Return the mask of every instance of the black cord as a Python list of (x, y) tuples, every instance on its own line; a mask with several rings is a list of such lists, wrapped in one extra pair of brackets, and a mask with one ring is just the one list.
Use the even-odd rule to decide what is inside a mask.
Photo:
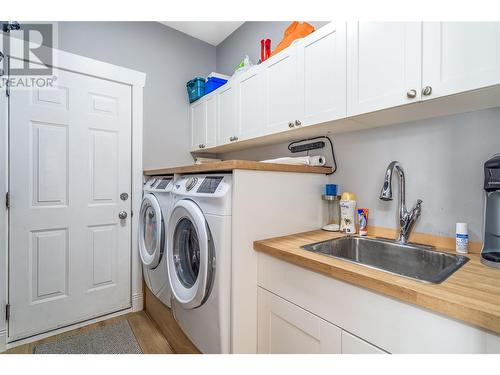
[(328, 173), (327, 174), (327, 175), (331, 175), (337, 171), (337, 164), (335, 155), (332, 141), (331, 140), (328, 136), (318, 136), (312, 138), (304, 139), (291, 142), (288, 146), (288, 150), (292, 153), (291, 147), (296, 144), (310, 141), (320, 139), (327, 139), (330, 145), (331, 149), (332, 157), (334, 166), (332, 166), (332, 172)]

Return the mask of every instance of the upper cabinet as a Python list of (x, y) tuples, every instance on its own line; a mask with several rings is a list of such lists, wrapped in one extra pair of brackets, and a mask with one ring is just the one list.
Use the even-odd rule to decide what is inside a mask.
[(263, 80), (263, 76), (261, 66), (258, 66), (242, 74), (238, 81), (236, 90), (237, 94), (237, 136), (241, 139), (246, 139), (260, 135), (265, 132), (265, 117), (264, 110), (265, 104)]
[(500, 22), (423, 22), (423, 56), (422, 99), (426, 100), (494, 85), (500, 84)]
[(224, 144), (238, 140), (237, 129), (237, 118), (236, 91), (237, 81), (231, 80), (219, 89), (214, 91), (216, 99), (217, 107), (217, 144)]
[(421, 84), (421, 32), (422, 24), (417, 22), (349, 22), (347, 28), (347, 116), (351, 116), (406, 104), (420, 100)]
[[(238, 145), (216, 149), (212, 147), (258, 138), (265, 141), (289, 139), (288, 134), (278, 134), (304, 127), (300, 134), (301, 138), (329, 132), (356, 130), (376, 126), (500, 106), (500, 22), (443, 22), (331, 22), (263, 62), (232, 78), (228, 83), (190, 106), (191, 146), (192, 151), (220, 152), (238, 149)], [(447, 96), (430, 110), (424, 101)], [(467, 98), (456, 98), (451, 95), (468, 91)], [(397, 115), (387, 110), (396, 108)], [(258, 144), (261, 140), (242, 144)]]
[(266, 133), (280, 132), (288, 129), (289, 125), (294, 123), (297, 119), (298, 114), (299, 98), (297, 76), (297, 55), (296, 44), (273, 56), (264, 62), (261, 67), (263, 78), (265, 101), (264, 109)]
[(190, 116), (191, 138), (191, 149), (193, 150), (216, 146), (216, 99), (214, 94), (208, 95), (202, 98), (190, 106)]
[(307, 37), (299, 41), (297, 45), (297, 54), (298, 72), (297, 76), (298, 88), (298, 105), (297, 117), (299, 121), (299, 125), (306, 126), (334, 120), (346, 117), (346, 22), (333, 22), (326, 25)]

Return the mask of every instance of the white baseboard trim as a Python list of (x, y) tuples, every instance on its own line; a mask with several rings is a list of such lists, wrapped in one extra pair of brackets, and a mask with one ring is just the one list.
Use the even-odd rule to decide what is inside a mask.
[(6, 330), (2, 330), (1, 332), (0, 330), (0, 353), (4, 352), (7, 348), (7, 335)]
[(144, 301), (144, 297), (142, 291), (141, 292), (135, 293), (132, 296), (132, 310), (133, 312), (142, 311), (143, 309)]
[[(52, 336), (69, 331), (89, 325), (95, 323), (129, 313), (134, 312), (133, 308), (131, 307), (129, 308), (95, 318), (78, 323), (65, 327), (34, 336), (8, 343), (6, 335), (3, 342), (6, 343), (4, 350), (16, 347), (21, 345), (26, 344), (46, 338)], [(0, 349), (1, 347), (1, 341), (0, 343)]]

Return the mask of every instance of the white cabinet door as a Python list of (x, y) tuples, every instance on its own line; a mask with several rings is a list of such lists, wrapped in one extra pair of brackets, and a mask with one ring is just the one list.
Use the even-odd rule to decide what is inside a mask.
[(345, 331), (342, 331), (342, 354), (386, 354), (386, 352), (371, 344)]
[(217, 102), (215, 94), (210, 94), (205, 97), (206, 115), (206, 136), (204, 144), (208, 147), (212, 147), (216, 145), (217, 137)]
[(346, 117), (346, 22), (333, 22), (326, 25), (300, 41), (297, 46), (298, 66), (298, 95), (299, 110), (298, 117), (299, 121), (298, 125), (307, 126)]
[(229, 143), (234, 140), (234, 137), (237, 137), (237, 116), (236, 93), (236, 87), (237, 83), (230, 81), (216, 91), (215, 92), (217, 103), (217, 144), (219, 145)]
[(264, 133), (265, 125), (265, 120), (264, 111), (265, 107), (264, 96), (264, 90), (262, 70), (259, 65), (241, 75), (237, 87), (237, 102), (238, 124), (238, 138), (243, 139), (259, 136)]
[(309, 312), (261, 288), (258, 288), (258, 353), (281, 354), (341, 354), (341, 329)]
[(206, 141), (207, 123), (207, 114), (206, 99), (202, 98), (190, 105), (190, 116), (191, 138), (191, 150), (195, 150), (201, 148), (203, 148)]
[(347, 30), (347, 115), (351, 116), (406, 104), (419, 101), (421, 97), (421, 35), (422, 24), (415, 22), (348, 22)]
[(423, 95), (423, 99), (430, 99), (493, 85), (500, 84), (500, 22), (423, 22), (423, 71), (422, 86), (432, 88)]
[(298, 112), (299, 100), (297, 76), (297, 54), (296, 45), (292, 45), (264, 62), (261, 67), (264, 81), (265, 113), (265, 121), (266, 133), (275, 133), (289, 129), (289, 123), (293, 124), (298, 118)]

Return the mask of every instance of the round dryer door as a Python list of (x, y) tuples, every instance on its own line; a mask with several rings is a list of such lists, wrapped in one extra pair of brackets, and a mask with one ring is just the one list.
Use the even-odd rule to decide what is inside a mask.
[(167, 239), (168, 247), (167, 254), (168, 274), (172, 293), (177, 301), (186, 309), (193, 309), (203, 304), (209, 296), (214, 278), (215, 266), (215, 255), (212, 237), (201, 209), (191, 200), (184, 199), (177, 202), (172, 211), (168, 225), (168, 234)]
[(165, 229), (160, 206), (155, 196), (149, 193), (144, 196), (142, 203), (140, 212), (139, 235), (139, 248), (140, 256), (144, 265), (149, 269), (153, 269), (157, 267), (163, 254), (164, 250)]

